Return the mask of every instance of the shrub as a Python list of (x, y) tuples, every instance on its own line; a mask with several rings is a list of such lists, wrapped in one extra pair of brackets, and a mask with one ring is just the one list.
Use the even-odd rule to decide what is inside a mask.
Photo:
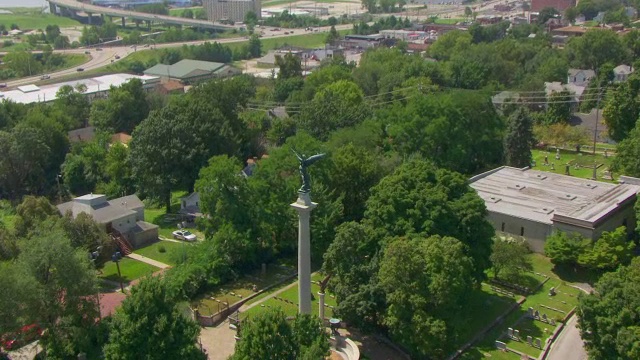
[(158, 250), (160, 253), (164, 253), (166, 252), (166, 248), (163, 246), (159, 246)]

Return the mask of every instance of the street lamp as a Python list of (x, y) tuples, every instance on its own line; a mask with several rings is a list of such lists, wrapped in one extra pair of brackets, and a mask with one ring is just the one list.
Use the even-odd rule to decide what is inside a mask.
[[(89, 254), (89, 258), (94, 265), (97, 271), (96, 259), (97, 260), (98, 259), (102, 246), (98, 246), (96, 250), (97, 251), (90, 252)], [(101, 319), (101, 315), (100, 294), (100, 289), (98, 286), (97, 293), (97, 299), (98, 309), (99, 319)]]
[(121, 252), (117, 251), (112, 255), (112, 261), (116, 263), (118, 274), (120, 286), (122, 293), (124, 293), (123, 283), (122, 280), (121, 271), (119, 266), (119, 262), (122, 258)]

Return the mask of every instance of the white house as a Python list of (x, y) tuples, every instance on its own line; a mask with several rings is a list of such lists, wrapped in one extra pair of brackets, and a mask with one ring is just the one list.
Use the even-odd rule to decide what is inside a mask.
[(623, 82), (627, 80), (628, 80), (629, 76), (634, 72), (634, 70), (631, 66), (625, 65), (620, 65), (616, 67), (615, 67), (613, 71), (614, 73), (614, 82)]
[(93, 217), (94, 221), (103, 226), (106, 232), (110, 234), (115, 234), (116, 238), (120, 234), (136, 248), (158, 239), (158, 226), (144, 221), (144, 205), (140, 199), (135, 195), (130, 195), (108, 201), (106, 195), (96, 194), (88, 194), (83, 196), (77, 197), (71, 201), (57, 205), (58, 210), (64, 215), (70, 213), (74, 218), (83, 212)]
[(202, 214), (199, 205), (200, 200), (198, 191), (181, 198), (180, 206), (181, 204), (180, 212), (186, 214), (196, 216), (201, 216)]

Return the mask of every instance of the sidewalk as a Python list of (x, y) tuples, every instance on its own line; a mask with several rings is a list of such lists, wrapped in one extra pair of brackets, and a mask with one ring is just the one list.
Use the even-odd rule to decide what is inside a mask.
[(299, 281), (296, 281), (284, 287), (253, 303), (249, 305), (244, 305), (240, 307), (239, 311), (242, 312), (246, 311), (266, 301), (297, 285)]
[(170, 268), (171, 266), (167, 264), (154, 260), (150, 258), (133, 253), (130, 254), (126, 256), (126, 257), (143, 262), (148, 264), (159, 268), (162, 269)]

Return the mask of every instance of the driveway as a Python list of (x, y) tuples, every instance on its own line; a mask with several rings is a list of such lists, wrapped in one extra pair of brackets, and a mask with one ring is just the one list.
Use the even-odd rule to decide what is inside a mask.
[(569, 320), (564, 328), (552, 345), (547, 358), (549, 360), (587, 360), (588, 358), (586, 350), (584, 348), (583, 340), (581, 339), (579, 330), (577, 327), (577, 316), (574, 314)]

